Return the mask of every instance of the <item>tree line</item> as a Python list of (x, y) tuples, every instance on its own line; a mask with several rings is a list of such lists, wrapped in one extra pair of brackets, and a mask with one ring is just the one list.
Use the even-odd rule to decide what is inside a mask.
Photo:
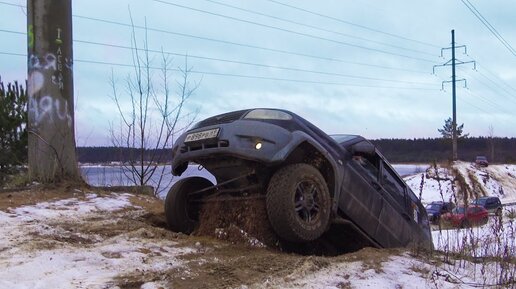
[[(451, 140), (440, 138), (428, 138), (426, 139), (380, 139), (372, 141), (388, 160), (395, 163), (427, 163), (435, 161), (446, 161), (451, 159)], [(477, 155), (482, 155), (487, 156), (490, 162), (499, 163), (516, 163), (516, 138), (497, 138), (477, 137), (459, 138), (459, 159), (465, 161), (473, 161)], [(113, 147), (80, 147), (76, 149), (80, 163), (98, 163), (125, 162), (130, 160), (133, 154), (139, 153), (136, 149)], [(146, 150), (144, 156), (144, 161), (152, 161), (152, 156), (156, 154), (160, 155), (160, 160), (165, 163), (169, 163), (172, 157), (172, 153), (171, 149), (160, 149), (156, 150)], [(490, 148), (492, 142), (495, 151), (494, 160), (490, 158)]]
[[(441, 138), (430, 138), (426, 139), (380, 139), (372, 141), (385, 156), (392, 162), (399, 163), (420, 162), (424, 163), (436, 161), (444, 161), (451, 160), (452, 152), (451, 139)], [(516, 138), (478, 137), (469, 137), (465, 138), (459, 138), (458, 143), (458, 156), (459, 160), (468, 161), (474, 161), (475, 157), (480, 155), (486, 156), (491, 163), (516, 163)], [(495, 153), (490, 153), (492, 149)]]

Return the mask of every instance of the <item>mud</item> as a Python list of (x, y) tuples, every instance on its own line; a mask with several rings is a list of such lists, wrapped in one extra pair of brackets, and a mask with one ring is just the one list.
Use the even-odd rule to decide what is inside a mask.
[(192, 233), (197, 236), (210, 236), (227, 241), (233, 244), (240, 244), (258, 247), (264, 247), (277, 248), (279, 245), (279, 240), (273, 231), (268, 221), (264, 199), (254, 199), (250, 200), (215, 201), (205, 203), (202, 207), (199, 218), (199, 227)]

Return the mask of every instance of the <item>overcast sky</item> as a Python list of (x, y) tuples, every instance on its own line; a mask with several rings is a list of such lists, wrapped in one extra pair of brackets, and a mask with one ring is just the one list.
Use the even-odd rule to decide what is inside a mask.
[[(330, 133), (359, 134), (369, 138), (418, 138), (439, 137), (438, 129), (452, 113), (451, 85), (441, 83), (451, 79), (451, 67), (440, 67), (432, 74), (432, 67), (450, 60), (450, 50), (444, 50), (444, 57), (440, 59), (441, 47), (451, 46), (451, 30), (455, 29), (457, 45), (467, 45), (467, 55), (457, 49), (457, 58), (462, 61), (477, 60), (477, 71), (470, 63), (457, 68), (457, 77), (467, 79), (467, 89), (459, 82), (457, 105), (458, 124), (464, 123), (464, 130), (474, 136), (486, 136), (491, 124), (497, 137), (516, 137), (516, 58), (473, 14), (461, 0), (404, 1), (400, 0), (322, 1), (266, 0), (247, 1), (229, 0), (74, 0), (73, 7), (76, 138), (79, 146), (110, 145), (109, 123), (117, 123), (116, 107), (110, 98), (111, 90), (109, 79), (112, 70), (120, 86), (131, 70), (115, 64), (132, 64), (131, 50), (105, 45), (131, 46), (131, 31), (130, 27), (84, 18), (84, 17), (130, 24), (129, 9), (137, 26), (147, 24), (149, 49), (169, 52), (175, 68), (184, 65), (187, 53), (191, 81), (200, 81), (200, 87), (187, 103), (187, 111), (199, 111), (198, 119), (234, 110), (253, 107), (273, 107), (294, 111)], [(14, 32), (26, 32), (25, 9), (5, 3), (25, 5), (25, 0), (1, 0), (0, 5), (0, 74), (4, 82), (26, 79), (26, 58), (2, 53), (26, 54), (26, 36)], [(511, 0), (469, 1), (510, 45), (516, 48), (516, 4)], [(137, 30), (138, 45), (143, 46), (144, 36), (143, 30)], [(153, 66), (160, 66), (160, 56), (155, 54)], [(159, 74), (156, 70), (155, 78), (159, 86)], [(179, 80), (180, 75), (174, 71), (173, 76)]]

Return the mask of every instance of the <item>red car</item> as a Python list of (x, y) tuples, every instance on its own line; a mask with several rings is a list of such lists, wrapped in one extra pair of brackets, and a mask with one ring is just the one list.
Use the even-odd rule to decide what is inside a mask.
[(452, 210), (453, 211), (442, 216), (443, 220), (456, 227), (464, 228), (473, 225), (482, 225), (487, 223), (488, 219), (488, 211), (484, 208), (480, 206), (476, 205), (471, 205), (466, 208), (465, 206), (459, 206)]

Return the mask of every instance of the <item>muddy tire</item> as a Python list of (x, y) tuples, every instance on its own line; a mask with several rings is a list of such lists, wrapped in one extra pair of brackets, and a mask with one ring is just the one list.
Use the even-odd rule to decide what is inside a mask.
[(208, 187), (213, 186), (213, 184), (207, 179), (199, 177), (189, 177), (180, 180), (174, 184), (168, 193), (165, 202), (165, 213), (168, 226), (172, 231), (186, 233), (184, 234), (189, 234), (197, 227), (198, 223), (199, 207), (192, 204), (189, 194)]
[(321, 236), (328, 227), (330, 218), (331, 200), (327, 185), (324, 178), (316, 168), (307, 164), (292, 164), (279, 169), (272, 177), (268, 186), (266, 198), (266, 205), (269, 221), (273, 229), (281, 239), (292, 242), (307, 242), (315, 240)]

